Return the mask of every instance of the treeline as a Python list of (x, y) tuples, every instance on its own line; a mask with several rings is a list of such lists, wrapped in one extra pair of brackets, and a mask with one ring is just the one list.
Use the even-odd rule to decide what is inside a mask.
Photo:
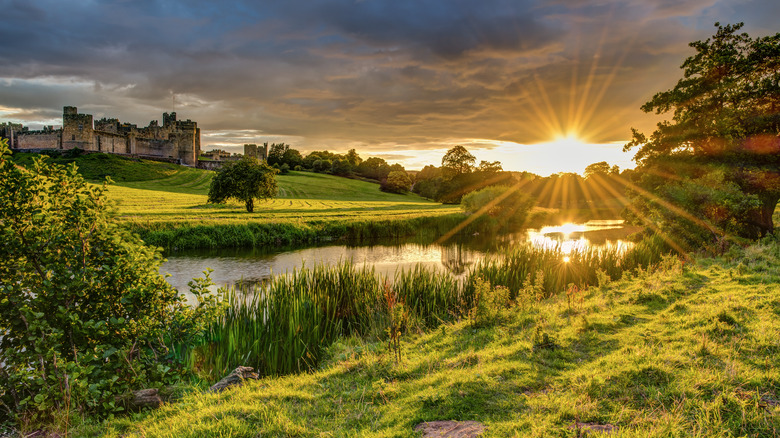
[(279, 169), (283, 174), (290, 170), (301, 170), (332, 174), (344, 177), (360, 177), (380, 182), (380, 188), (385, 191), (399, 193), (408, 192), (412, 186), (412, 181), (404, 167), (399, 164), (389, 164), (384, 159), (377, 157), (371, 157), (364, 160), (353, 148), (345, 154), (339, 154), (327, 151), (313, 151), (304, 157), (298, 150), (292, 148), (286, 144), (280, 143), (268, 145), (267, 164)]
[(268, 164), (279, 169), (284, 173), (290, 170), (303, 170), (331, 174), (346, 177), (358, 177), (380, 182), (382, 190), (400, 193), (411, 191), (423, 197), (443, 203), (458, 204), (466, 194), (495, 186), (520, 186), (518, 190), (527, 196), (536, 200), (536, 205), (546, 208), (561, 209), (606, 209), (615, 210), (618, 203), (625, 195), (625, 185), (618, 180), (630, 181), (632, 170), (621, 171), (605, 162), (594, 163), (587, 167), (584, 176), (573, 173), (560, 173), (545, 177), (528, 172), (518, 172), (504, 171), (501, 162), (480, 161), (478, 165), (475, 157), (464, 146), (454, 146), (443, 156), (441, 166), (429, 165), (415, 173), (407, 172), (401, 164), (390, 164), (380, 157), (371, 157), (364, 160), (353, 148), (343, 155), (327, 151), (314, 151), (305, 156), (288, 144), (269, 144)]

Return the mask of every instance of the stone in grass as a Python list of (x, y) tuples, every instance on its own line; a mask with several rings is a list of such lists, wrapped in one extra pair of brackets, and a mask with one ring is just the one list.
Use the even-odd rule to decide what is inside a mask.
[(471, 438), (481, 435), (485, 428), (481, 423), (473, 421), (466, 421), (462, 422), (456, 421), (434, 421), (430, 422), (424, 422), (417, 425), (414, 429), (419, 432), (423, 432), (423, 437), (450, 438)]
[(220, 392), (234, 385), (241, 385), (246, 380), (251, 379), (255, 380), (258, 379), (258, 375), (252, 367), (239, 366), (235, 370), (215, 384), (209, 388), (209, 392)]
[(609, 424), (585, 423), (575, 422), (574, 425), (569, 426), (569, 429), (575, 429), (582, 432), (584, 436), (585, 435), (592, 433), (610, 434), (614, 432), (616, 433), (619, 429), (617, 426)]

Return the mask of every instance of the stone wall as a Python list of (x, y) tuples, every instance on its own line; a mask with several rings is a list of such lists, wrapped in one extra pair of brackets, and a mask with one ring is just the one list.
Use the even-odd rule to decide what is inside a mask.
[(59, 149), (62, 130), (55, 130), (57, 131), (45, 132), (27, 132), (23, 134), (19, 134), (15, 135), (13, 147), (20, 150), (31, 149)]
[(130, 146), (128, 137), (125, 135), (115, 133), (107, 132), (94, 131), (93, 150), (100, 152), (122, 154), (131, 154)]

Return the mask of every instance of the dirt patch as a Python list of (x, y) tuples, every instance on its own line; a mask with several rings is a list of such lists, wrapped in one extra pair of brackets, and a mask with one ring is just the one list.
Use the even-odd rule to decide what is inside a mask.
[(434, 421), (421, 423), (414, 427), (415, 431), (419, 431), (423, 432), (423, 437), (450, 438), (467, 438), (476, 437), (482, 434), (485, 428), (481, 423), (473, 421), (466, 421), (462, 422), (456, 421)]

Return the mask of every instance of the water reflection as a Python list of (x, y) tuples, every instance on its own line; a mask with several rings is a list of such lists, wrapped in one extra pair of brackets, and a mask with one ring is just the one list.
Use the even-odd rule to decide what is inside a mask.
[(496, 237), (476, 235), (459, 236), (444, 244), (426, 244), (395, 241), (378, 242), (371, 245), (333, 245), (298, 248), (203, 250), (182, 252), (170, 255), (160, 269), (161, 273), (171, 273), (168, 282), (181, 291), (189, 290), (187, 284), (192, 278), (202, 276), (202, 272), (208, 268), (214, 269), (211, 277), (217, 285), (229, 285), (250, 286), (261, 282), (273, 275), (320, 263), (335, 264), (343, 260), (350, 260), (358, 266), (370, 265), (381, 275), (392, 277), (397, 270), (410, 268), (418, 264), (434, 269), (445, 270), (456, 276), (462, 276), (489, 251), (517, 243), (527, 241), (539, 247), (560, 247), (565, 252), (592, 247), (626, 249), (632, 244), (624, 239), (635, 229), (623, 226), (622, 221), (593, 221), (583, 224), (567, 224)]

